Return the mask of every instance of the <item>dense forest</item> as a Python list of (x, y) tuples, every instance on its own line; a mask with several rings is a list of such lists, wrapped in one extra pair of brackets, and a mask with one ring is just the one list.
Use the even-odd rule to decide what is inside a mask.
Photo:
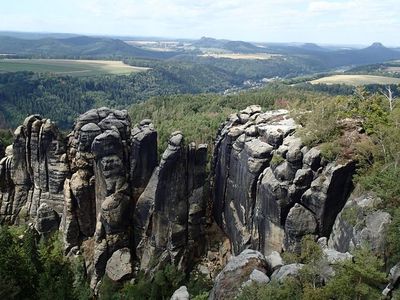
[[(281, 85), (271, 85), (264, 89), (225, 96), (213, 94), (157, 96), (145, 102), (134, 104), (129, 111), (133, 122), (149, 117), (153, 119), (157, 128), (162, 148), (164, 148), (168, 135), (175, 130), (182, 130), (188, 141), (207, 142), (212, 144), (218, 127), (227, 116), (251, 104), (260, 104), (264, 109), (288, 108), (304, 128), (298, 132), (308, 146), (320, 144), (323, 156), (328, 160), (340, 160), (343, 156), (355, 158), (359, 166), (355, 180), (358, 193), (365, 191), (373, 192), (383, 200), (376, 209), (383, 209), (391, 214), (393, 221), (387, 231), (386, 260), (373, 254), (366, 246), (354, 251), (354, 262), (348, 261), (335, 266), (336, 277), (327, 284), (316, 281), (319, 266), (325, 258), (314, 241), (308, 237), (303, 239), (301, 254), (285, 253), (284, 258), (286, 262), (299, 262), (305, 265), (299, 277), (289, 278), (282, 282), (265, 285), (253, 285), (244, 289), (239, 299), (329, 299), (377, 299), (386, 280), (386, 271), (400, 260), (399, 236), (400, 206), (398, 179), (400, 175), (399, 163), (400, 143), (398, 132), (400, 121), (400, 105), (390, 110), (387, 99), (381, 93), (373, 93), (361, 88), (357, 89), (350, 95), (336, 95)], [(57, 236), (47, 241), (41, 241), (27, 228), (0, 229), (0, 271), (3, 295), (12, 295), (14, 299), (28, 298), (33, 299), (87, 299), (91, 294), (80, 272), (81, 266), (63, 257)], [(167, 299), (177, 287), (185, 283), (194, 299), (207, 299), (207, 292), (210, 288), (210, 282), (196, 274), (185, 275), (179, 272), (172, 266), (168, 266), (157, 274), (151, 282), (139, 276), (136, 282), (116, 285), (105, 279), (101, 286), (100, 293), (103, 299)], [(348, 118), (362, 119), (363, 129), (370, 139), (350, 144), (341, 137), (340, 120)], [(20, 262), (18, 269), (13, 266), (15, 260)]]

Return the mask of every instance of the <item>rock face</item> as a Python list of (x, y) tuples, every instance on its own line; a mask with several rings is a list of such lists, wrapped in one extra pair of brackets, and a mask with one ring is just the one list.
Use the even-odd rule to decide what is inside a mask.
[(355, 170), (355, 164), (351, 161), (341, 164), (329, 163), (323, 159), (318, 148), (309, 149), (303, 145), (300, 139), (295, 137), (294, 133), (298, 126), (285, 110), (272, 111), (263, 113), (259, 106), (252, 106), (237, 114), (231, 115), (228, 121), (221, 127), (216, 142), (213, 163), (213, 216), (229, 237), (236, 255), (246, 248), (257, 249), (266, 255), (275, 250), (279, 252), (283, 249), (297, 251), (302, 237), (307, 234), (318, 236), (328, 236), (337, 215), (344, 205), (352, 189), (352, 176)]
[(391, 298), (391, 292), (392, 294), (393, 290), (398, 289), (399, 285), (400, 277), (400, 263), (398, 263), (390, 269), (389, 276), (389, 283), (383, 291), (383, 293), (382, 291), (383, 296)]
[(184, 146), (183, 135), (179, 132), (175, 132), (171, 136), (166, 150), (163, 154), (160, 164), (154, 172), (147, 187), (137, 201), (134, 220), (136, 253), (141, 262), (141, 269), (147, 270), (156, 267), (160, 267), (168, 263), (173, 263), (185, 269), (193, 262), (193, 258), (199, 256), (204, 250), (204, 230), (206, 219), (206, 202), (204, 186), (205, 182), (205, 167), (207, 159), (207, 146), (190, 144), (189, 146)]
[(111, 257), (108, 261), (106, 267), (106, 273), (109, 278), (114, 281), (119, 281), (125, 279), (133, 274), (131, 256), (129, 248), (123, 248), (114, 252)]
[(206, 179), (207, 145), (184, 144), (183, 136), (179, 131), (173, 134), (158, 166), (157, 143), (157, 133), (151, 121), (144, 120), (132, 128), (130, 119), (126, 111), (99, 108), (88, 111), (77, 118), (73, 130), (66, 139), (62, 137), (53, 123), (36, 115), (28, 117), (22, 126), (17, 128), (13, 145), (8, 147), (0, 161), (0, 223), (13, 224), (34, 219), (36, 229), (44, 235), (61, 226), (66, 253), (74, 252), (81, 247), (85, 248), (84, 254), (93, 289), (98, 288), (98, 284), (105, 272), (113, 280), (118, 281), (131, 276), (134, 264), (139, 264), (145, 272), (168, 263), (173, 263), (183, 270), (190, 268), (195, 260), (205, 251), (204, 241), (207, 203), (205, 184)]
[(22, 218), (35, 218), (39, 207), (42, 203), (46, 203), (51, 207), (60, 215), (63, 211), (64, 204), (63, 197), (63, 188), (65, 179), (69, 174), (69, 170), (66, 152), (66, 144), (54, 123), (37, 115), (33, 115), (25, 119), (24, 123), (15, 130), (15, 139), (13, 145), (6, 150), (6, 157), (1, 160), (0, 175), (1, 196), (0, 201), (0, 223), (11, 224), (18, 223), (17, 217)]
[[(329, 241), (334, 249), (344, 252), (361, 241), (373, 242), (377, 249), (381, 247), (381, 229), (377, 224), (388, 222), (388, 216), (381, 212), (362, 211), (366, 227), (344, 225), (344, 213), (336, 217), (343, 207), (352, 189), (352, 177), (355, 167), (352, 161), (338, 163), (325, 161), (318, 147), (308, 149), (294, 134), (298, 126), (285, 110), (262, 112), (260, 106), (251, 106), (239, 113), (232, 115), (220, 129), (216, 140), (211, 173), (211, 191), (207, 184), (207, 145), (185, 144), (182, 132), (172, 132), (167, 148), (158, 164), (157, 133), (151, 121), (144, 120), (131, 128), (131, 121), (126, 111), (106, 108), (93, 109), (79, 116), (67, 138), (63, 138), (51, 121), (36, 115), (28, 117), (22, 126), (17, 128), (13, 145), (6, 148), (0, 162), (0, 223), (14, 224), (31, 219), (40, 233), (46, 234), (59, 227), (62, 229), (66, 253), (75, 253), (82, 248), (92, 288), (96, 291), (104, 274), (116, 282), (134, 275), (139, 268), (150, 275), (170, 262), (183, 271), (189, 271), (205, 252), (209, 262), (225, 261), (231, 248), (237, 256), (230, 261), (216, 280), (211, 299), (231, 299), (241, 286), (254, 282), (267, 283), (273, 271), (278, 279), (294, 272), (300, 266), (284, 266), (279, 254), (282, 250), (299, 252), (302, 236), (329, 237), (333, 225), (334, 229)], [(214, 219), (224, 233), (225, 252), (206, 244), (213, 238), (206, 238), (206, 222), (211, 206)], [(336, 252), (331, 252), (332, 259), (341, 258)], [(212, 192), (212, 205), (207, 201)]]
[(42, 203), (38, 209), (37, 212), (36, 221), (36, 225), (35, 227), (37, 231), (41, 234), (49, 233), (58, 229), (60, 221), (60, 218), (56, 211), (54, 210), (45, 203)]
[(249, 281), (262, 281), (266, 283), (270, 281), (266, 274), (270, 271), (268, 264), (264, 256), (259, 252), (254, 250), (246, 249), (240, 255), (233, 257), (219, 274), (216, 279), (212, 290), (209, 296), (209, 300), (219, 299), (234, 299), (240, 291), (241, 285)]
[(380, 201), (379, 199), (372, 195), (363, 195), (359, 197), (352, 198), (348, 201), (342, 211), (338, 216), (334, 224), (328, 243), (329, 247), (341, 252), (345, 252), (353, 250), (355, 247), (367, 244), (372, 251), (384, 258), (386, 245), (386, 230), (391, 222), (391, 217), (389, 213), (380, 210), (374, 209)]

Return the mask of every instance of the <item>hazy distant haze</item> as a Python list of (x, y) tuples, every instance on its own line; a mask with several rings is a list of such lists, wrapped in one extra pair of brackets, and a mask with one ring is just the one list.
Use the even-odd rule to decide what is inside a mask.
[(0, 30), (83, 33), (87, 34), (149, 36), (185, 38), (198, 38), (206, 36), (236, 40), (271, 42), (305, 42), (351, 44), (369, 44), (377, 40), (389, 46), (399, 46), (400, 18), (400, 0), (323, 0), (319, 1), (289, 0), (201, 0), (194, 1), (176, 0), (70, 0), (66, 1), (44, 0), (20, 0), (16, 1), (0, 0)]

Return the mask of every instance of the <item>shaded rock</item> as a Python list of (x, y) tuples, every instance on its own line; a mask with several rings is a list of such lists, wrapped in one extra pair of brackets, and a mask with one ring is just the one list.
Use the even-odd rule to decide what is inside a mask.
[[(243, 283), (247, 282), (251, 276), (255, 280), (261, 280), (268, 281), (266, 273), (269, 271), (268, 264), (263, 255), (259, 252), (254, 250), (246, 249), (237, 256), (232, 257), (228, 263), (216, 278), (212, 291), (210, 292), (209, 299), (234, 299), (238, 294)], [(261, 272), (265, 277), (260, 274)], [(256, 269), (259, 272), (255, 272)]]
[(390, 296), (393, 290), (397, 289), (400, 281), (400, 262), (390, 269), (389, 276), (389, 283), (383, 291), (382, 294), (386, 297)]
[(288, 214), (285, 225), (285, 250), (290, 252), (294, 252), (301, 253), (301, 244), (302, 238), (306, 235), (315, 235), (317, 228), (317, 222), (312, 212), (308, 210), (300, 204), (295, 204), (293, 208), (291, 208)]
[[(204, 228), (206, 220), (206, 200), (204, 191), (207, 149), (206, 145), (199, 145), (191, 144), (186, 147), (183, 142), (183, 136), (179, 131), (172, 134), (159, 166), (155, 170), (146, 188), (138, 200), (134, 215), (135, 239), (136, 253), (140, 259), (141, 270), (149, 271), (150, 267), (160, 268), (167, 263), (174, 263), (180, 270), (185, 270), (193, 264), (194, 259), (204, 252)], [(158, 264), (150, 265), (151, 260), (156, 260)]]
[(320, 236), (329, 236), (337, 214), (342, 210), (353, 188), (352, 177), (355, 171), (355, 163), (351, 161), (341, 165), (337, 165), (334, 163), (327, 165), (322, 174), (311, 183), (311, 188), (304, 193), (301, 198), (301, 204), (314, 213), (318, 222), (318, 232)]
[(60, 218), (56, 211), (49, 206), (45, 203), (42, 203), (39, 207), (37, 211), (35, 226), (36, 230), (41, 234), (49, 233), (58, 229), (60, 221)]
[(157, 146), (157, 133), (151, 121), (152, 120), (143, 120), (140, 124), (135, 126), (131, 131), (130, 163), (130, 183), (133, 190), (132, 191), (134, 202), (136, 202), (148, 183), (153, 172), (158, 163)]

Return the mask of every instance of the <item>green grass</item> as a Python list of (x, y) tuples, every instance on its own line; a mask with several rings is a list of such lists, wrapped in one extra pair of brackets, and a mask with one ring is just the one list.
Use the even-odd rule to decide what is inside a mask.
[(8, 72), (29, 71), (40, 73), (52, 73), (58, 75), (83, 76), (92, 76), (104, 74), (113, 74), (118, 75), (129, 74), (133, 72), (138, 72), (147, 70), (147, 68), (135, 67), (127, 65), (120, 61), (94, 60), (75, 60), (53, 59), (4, 59), (0, 61), (0, 73)]
[(311, 81), (312, 84), (345, 84), (349, 85), (358, 86), (370, 84), (400, 84), (400, 78), (396, 78), (383, 76), (365, 75), (334, 75), (330, 76), (324, 77)]

